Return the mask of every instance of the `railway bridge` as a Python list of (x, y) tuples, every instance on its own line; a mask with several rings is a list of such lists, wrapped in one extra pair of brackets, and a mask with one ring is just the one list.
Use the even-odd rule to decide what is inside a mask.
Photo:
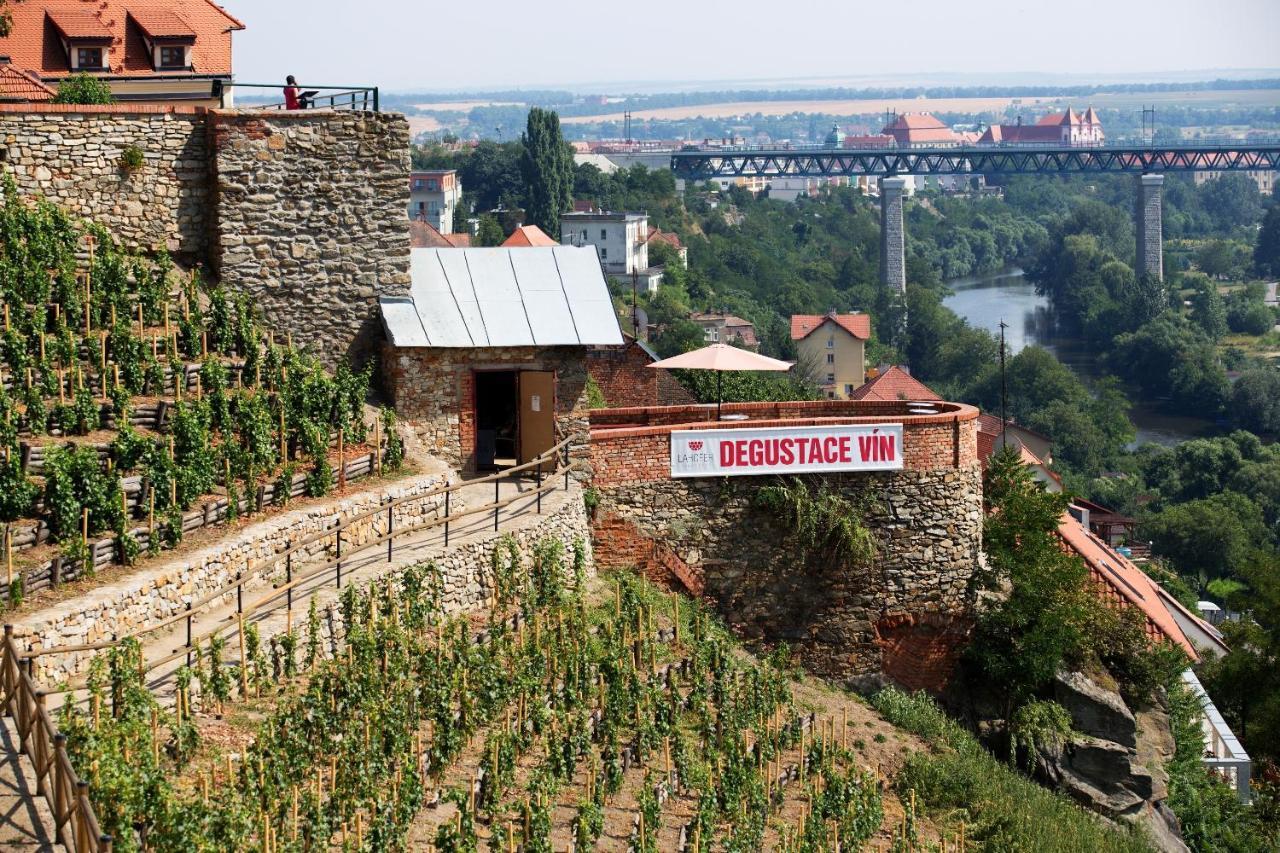
[(672, 168), (677, 178), (701, 180), (755, 176), (836, 177), (880, 176), (881, 246), (880, 274), (882, 283), (905, 293), (906, 281), (904, 209), (905, 175), (986, 175), (1001, 174), (1130, 173), (1137, 176), (1138, 188), (1135, 215), (1137, 230), (1136, 273), (1163, 278), (1162, 245), (1162, 186), (1166, 172), (1280, 171), (1280, 140), (1244, 143), (1132, 145), (981, 145), (860, 149), (822, 148), (762, 148), (744, 147), (682, 150), (672, 155)]

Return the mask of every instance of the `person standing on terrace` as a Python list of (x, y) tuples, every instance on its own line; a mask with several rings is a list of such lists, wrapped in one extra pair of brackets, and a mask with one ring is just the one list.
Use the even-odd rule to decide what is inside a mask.
[(296, 110), (301, 109), (301, 105), (299, 97), (299, 88), (293, 75), (288, 75), (286, 79), (286, 85), (283, 90), (286, 110)]

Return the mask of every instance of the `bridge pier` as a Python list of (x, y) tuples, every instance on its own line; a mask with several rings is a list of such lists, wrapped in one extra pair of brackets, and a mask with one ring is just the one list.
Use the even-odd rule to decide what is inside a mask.
[(880, 199), (880, 283), (905, 296), (906, 286), (904, 206), (906, 179), (898, 176), (887, 176), (879, 180)]
[(1141, 174), (1138, 179), (1138, 188), (1135, 214), (1137, 229), (1137, 247), (1135, 273), (1140, 276), (1147, 275), (1163, 281), (1162, 228), (1162, 188), (1164, 180), (1164, 174)]

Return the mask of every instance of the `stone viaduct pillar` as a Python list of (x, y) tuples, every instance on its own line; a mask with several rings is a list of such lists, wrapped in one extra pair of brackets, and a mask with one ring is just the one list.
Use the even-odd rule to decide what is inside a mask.
[(1137, 247), (1135, 273), (1140, 276), (1146, 274), (1163, 281), (1162, 238), (1162, 190), (1164, 174), (1141, 174), (1139, 178), (1135, 215), (1137, 228)]
[(898, 175), (881, 178), (879, 183), (881, 208), (880, 259), (880, 283), (892, 288), (902, 295), (906, 292), (904, 201), (906, 180)]

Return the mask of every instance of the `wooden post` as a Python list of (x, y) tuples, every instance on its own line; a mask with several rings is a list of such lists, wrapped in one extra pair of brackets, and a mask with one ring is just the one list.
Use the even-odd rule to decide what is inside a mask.
[(89, 524), (89, 512), (88, 508), (82, 508), (82, 537), (86, 545), (88, 544)]
[(382, 477), (382, 458), (381, 435), (381, 417), (375, 417), (374, 426), (374, 439), (376, 476)]
[(5, 539), (6, 564), (7, 583), (10, 590), (12, 590), (14, 578), (13, 565), (11, 524), (6, 524), (4, 537)]
[(338, 484), (339, 488), (344, 488), (346, 483), (345, 460), (345, 429), (339, 429), (338, 440)]
[(279, 400), (280, 404), (279, 418), (280, 448), (280, 454), (282, 463), (287, 463), (288, 459), (287, 450), (287, 436), (285, 426), (285, 420), (284, 401), (282, 396)]
[(238, 614), (240, 668), (241, 696), (247, 696), (247, 665), (244, 631), (244, 619), (243, 614)]

